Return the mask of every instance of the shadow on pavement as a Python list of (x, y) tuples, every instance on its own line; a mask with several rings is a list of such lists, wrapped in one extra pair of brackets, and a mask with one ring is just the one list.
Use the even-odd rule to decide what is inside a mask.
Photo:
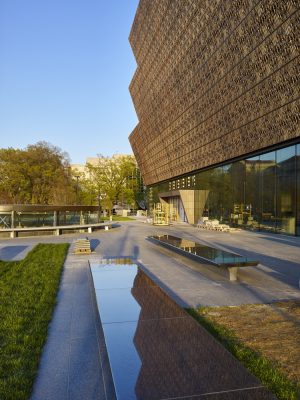
[(90, 239), (91, 249), (93, 251), (95, 251), (98, 246), (99, 246), (100, 242), (100, 240), (96, 239)]
[(7, 247), (0, 248), (0, 260), (8, 261), (12, 260), (18, 255), (24, 251), (28, 246), (5, 246)]

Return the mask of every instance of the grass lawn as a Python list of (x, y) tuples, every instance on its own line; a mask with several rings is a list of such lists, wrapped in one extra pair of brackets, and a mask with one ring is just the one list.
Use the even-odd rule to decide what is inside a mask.
[(41, 352), (47, 336), (47, 330), (54, 308), (63, 265), (69, 244), (39, 244), (21, 261), (6, 262), (0, 261), (0, 400), (16, 400), (29, 398), (37, 371)]
[(293, 400), (300, 399), (300, 302), (292, 301), (287, 301), (264, 305), (245, 305), (234, 307), (214, 307), (194, 309), (189, 309), (188, 312), (202, 325), (257, 377), (281, 400)]
[[(131, 221), (135, 219), (130, 217), (126, 217), (115, 215), (113, 215), (112, 218), (113, 221)], [(109, 217), (102, 217), (104, 218), (100, 218), (104, 221), (109, 221)]]

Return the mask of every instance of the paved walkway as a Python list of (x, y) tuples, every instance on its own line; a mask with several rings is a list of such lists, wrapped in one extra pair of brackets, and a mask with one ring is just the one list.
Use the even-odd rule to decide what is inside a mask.
[(106, 391), (102, 372), (99, 336), (99, 323), (95, 309), (90, 282), (88, 262), (86, 257), (69, 254), (66, 261), (58, 298), (58, 302), (55, 311), (49, 330), (47, 342), (43, 352), (38, 376), (31, 399), (36, 400), (47, 400), (68, 399), (73, 400), (92, 399), (110, 399), (105, 396)]
[[(101, 256), (128, 256), (138, 259), (152, 277), (157, 282), (183, 306), (194, 306), (205, 305), (209, 306), (228, 305), (235, 305), (247, 303), (261, 303), (284, 299), (300, 298), (299, 284), (300, 274), (300, 237), (290, 237), (241, 231), (230, 233), (204, 231), (187, 225), (176, 225), (169, 227), (154, 227), (138, 222), (124, 224), (106, 235), (99, 236), (100, 244), (96, 251)], [(157, 233), (164, 234), (170, 233), (177, 236), (202, 242), (244, 255), (260, 261), (260, 266), (243, 268), (239, 272), (239, 281), (234, 283), (229, 281), (227, 272), (222, 273), (220, 269), (214, 266), (199, 263), (154, 244), (145, 239), (148, 235)]]
[[(88, 234), (96, 253), (91, 257), (96, 261), (102, 257), (129, 257), (140, 260), (148, 274), (182, 306), (211, 305), (231, 305), (249, 303), (269, 302), (274, 300), (300, 298), (299, 282), (300, 274), (300, 238), (242, 231), (233, 233), (208, 232), (186, 225), (176, 225), (169, 227), (153, 227), (138, 221), (120, 223), (119, 228)], [(32, 399), (36, 400), (93, 399), (112, 399), (111, 388), (111, 380), (106, 365), (107, 360), (105, 350), (101, 344), (101, 327), (94, 308), (94, 302), (87, 260), (89, 256), (75, 256), (70, 253), (67, 258), (59, 293), (57, 306), (50, 326), (48, 338), (43, 354), (38, 377), (35, 384)], [(239, 282), (229, 282), (228, 278), (216, 267), (198, 263), (147, 241), (144, 237), (158, 233), (170, 234), (219, 246), (224, 249), (237, 252), (243, 255), (258, 259), (262, 263), (257, 267), (244, 268), (239, 274)], [(0, 258), (5, 259), (21, 259), (37, 242), (72, 242), (76, 237), (85, 235), (74, 234), (58, 237), (25, 238), (0, 240)]]

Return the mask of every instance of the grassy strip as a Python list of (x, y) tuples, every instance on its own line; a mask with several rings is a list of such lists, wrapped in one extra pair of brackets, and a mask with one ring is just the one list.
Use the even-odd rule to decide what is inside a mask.
[(229, 351), (254, 375), (272, 392), (277, 396), (279, 400), (295, 400), (300, 399), (300, 390), (296, 383), (292, 382), (284, 376), (277, 370), (276, 365), (245, 345), (237, 339), (233, 332), (224, 327), (213, 322), (202, 314), (206, 309), (201, 307), (197, 310), (191, 308), (186, 311), (205, 328), (209, 332)]
[[(130, 217), (126, 217), (115, 215), (112, 216), (112, 221), (131, 221), (135, 219)], [(108, 217), (103, 217), (102, 220), (104, 221), (108, 221), (111, 219)]]
[(3, 261), (0, 260), (0, 279), (8, 272), (11, 267), (11, 262)]
[(39, 244), (30, 252), (24, 260), (20, 261), (0, 263), (0, 271), (3, 267), (5, 271), (0, 278), (0, 399), (7, 400), (15, 400), (28, 399), (38, 368), (41, 352), (47, 336), (48, 325), (51, 319), (56, 300), (56, 296), (60, 280), (62, 269), (69, 244)]

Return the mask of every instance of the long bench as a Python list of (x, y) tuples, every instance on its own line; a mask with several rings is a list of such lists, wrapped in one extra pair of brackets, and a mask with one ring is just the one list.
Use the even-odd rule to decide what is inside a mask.
[(203, 261), (221, 268), (228, 269), (230, 281), (236, 281), (239, 267), (257, 266), (259, 262), (240, 255), (202, 244), (189, 240), (170, 235), (163, 235), (161, 236), (148, 236), (148, 239), (163, 246), (176, 251), (184, 255), (199, 261)]
[(53, 232), (54, 235), (57, 236), (61, 235), (62, 231), (67, 230), (79, 230), (86, 231), (91, 234), (95, 229), (105, 228), (103, 229), (107, 230), (112, 227), (113, 223), (109, 221), (105, 222), (93, 224), (71, 225), (50, 226), (36, 227), (28, 227), (12, 228), (8, 228), (0, 229), (0, 233), (4, 233), (9, 232), (12, 239), (18, 237), (18, 233), (23, 232), (38, 232), (40, 231)]

